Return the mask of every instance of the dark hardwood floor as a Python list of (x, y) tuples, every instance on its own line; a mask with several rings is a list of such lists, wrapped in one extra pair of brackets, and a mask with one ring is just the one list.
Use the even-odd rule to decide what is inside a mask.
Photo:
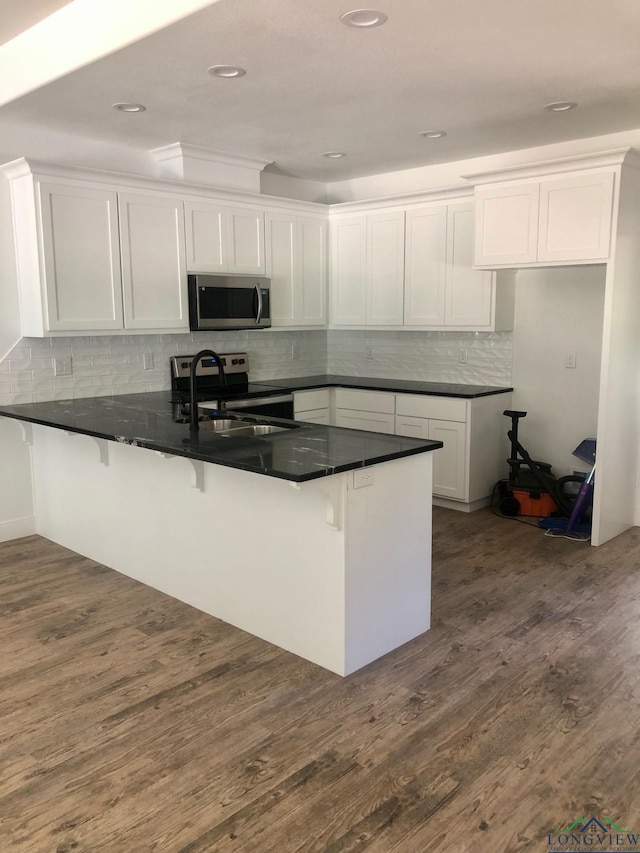
[(0, 851), (27, 853), (295, 853), (494, 853), (549, 850), (546, 833), (566, 827), (578, 817), (609, 817), (620, 827), (640, 829), (640, 529), (636, 528), (602, 547), (546, 537), (537, 529), (480, 511), (471, 515), (435, 509), (433, 626), (430, 632), (345, 680), (43, 539), (34, 536), (0, 545)]

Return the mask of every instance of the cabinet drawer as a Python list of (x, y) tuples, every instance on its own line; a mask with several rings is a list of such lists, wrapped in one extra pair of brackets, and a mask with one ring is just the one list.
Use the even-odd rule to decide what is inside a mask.
[(394, 414), (395, 410), (395, 395), (391, 393), (353, 390), (342, 388), (337, 388), (335, 399), (336, 408), (355, 410), (360, 411)]
[(354, 410), (340, 409), (336, 411), (335, 422), (336, 426), (367, 431), (377, 432), (389, 434), (394, 434), (395, 428), (395, 417), (391, 414), (365, 412)]
[(329, 408), (319, 408), (321, 409), (309, 410), (303, 410), (296, 412), (295, 419), (304, 422), (310, 422), (331, 425), (331, 420)]
[(329, 407), (330, 403), (330, 393), (329, 389), (314, 389), (316, 390), (294, 392), (294, 407), (296, 412), (301, 411), (306, 411)]
[(467, 422), (467, 399), (432, 396), (412, 395), (396, 395), (396, 415), (462, 422)]

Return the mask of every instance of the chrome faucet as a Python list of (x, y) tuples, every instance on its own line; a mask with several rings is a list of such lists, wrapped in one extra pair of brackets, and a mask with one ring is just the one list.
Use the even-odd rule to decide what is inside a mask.
[(199, 351), (193, 358), (190, 367), (190, 429), (192, 433), (197, 433), (199, 429), (196, 387), (196, 373), (198, 365), (203, 357), (209, 357), (218, 365), (221, 388), (223, 392), (226, 387), (226, 379), (223, 360), (217, 353), (208, 349)]

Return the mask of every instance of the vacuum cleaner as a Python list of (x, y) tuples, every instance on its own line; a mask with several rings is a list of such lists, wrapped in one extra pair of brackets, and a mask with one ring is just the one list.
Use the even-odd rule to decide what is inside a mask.
[[(581, 518), (589, 506), (593, 488), (593, 478), (595, 470), (595, 439), (585, 439), (573, 453), (583, 461), (594, 464), (588, 478), (580, 475), (570, 475), (556, 479), (549, 463), (534, 460), (518, 440), (519, 421), (528, 414), (522, 411), (505, 410), (503, 414), (511, 419), (511, 427), (508, 432), (511, 445), (508, 480), (500, 483), (501, 489), (499, 503), (500, 512), (505, 516), (528, 515), (540, 517), (539, 526), (546, 528), (550, 535), (576, 534), (567, 538), (589, 538), (590, 525), (582, 523)], [(577, 492), (567, 490), (568, 484), (580, 484)]]

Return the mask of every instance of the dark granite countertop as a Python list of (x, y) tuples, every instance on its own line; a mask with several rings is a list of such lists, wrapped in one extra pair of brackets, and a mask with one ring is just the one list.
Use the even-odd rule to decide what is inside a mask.
[[(176, 408), (171, 401), (171, 393), (167, 391), (4, 406), (0, 406), (0, 415), (118, 442), (297, 482), (310, 480), (394, 459), (431, 451), (443, 446), (440, 442), (305, 423), (294, 429), (260, 437), (242, 438), (222, 437), (201, 429), (196, 439), (191, 439), (189, 424), (176, 422)], [(292, 422), (263, 418), (255, 419), (285, 425)]]
[(388, 379), (333, 375), (316, 375), (312, 376), (267, 380), (253, 384), (258, 385), (278, 386), (292, 391), (313, 389), (338, 386), (356, 389), (425, 395), (432, 395), (463, 398), (473, 398), (509, 392), (514, 388), (506, 387), (426, 382), (408, 380)]

